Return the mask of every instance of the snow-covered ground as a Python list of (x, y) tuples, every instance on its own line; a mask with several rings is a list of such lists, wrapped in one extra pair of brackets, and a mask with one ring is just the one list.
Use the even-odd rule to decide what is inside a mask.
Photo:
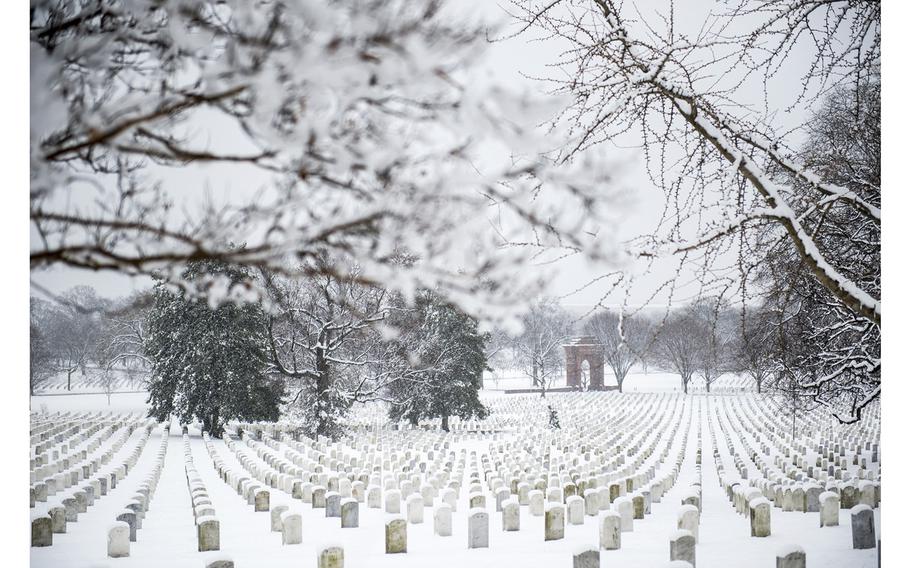
[[(487, 435), (456, 430), (460, 427), (485, 427), (481, 424), (454, 424), (456, 429), (448, 436), (435, 431), (384, 431), (384, 458), (407, 451), (430, 463), (420, 444), (450, 443), (457, 467), (463, 467), (461, 489), (451, 538), (433, 534), (433, 508), (425, 507), (423, 524), (408, 524), (408, 551), (404, 554), (384, 554), (384, 523), (395, 515), (361, 504), (359, 528), (340, 529), (339, 518), (326, 518), (324, 509), (315, 509), (279, 489), (271, 489), (271, 505), (286, 504), (303, 515), (303, 544), (282, 546), (280, 533), (270, 531), (270, 514), (256, 511), (218, 476), (198, 428), (190, 428), (189, 445), (193, 461), (208, 491), (221, 527), (221, 552), (196, 552), (196, 532), (184, 467), (184, 447), (179, 426), (173, 423), (168, 432), (156, 427), (127, 478), (67, 526), (66, 534), (53, 534), (53, 546), (30, 549), (33, 567), (202, 567), (208, 559), (229, 556), (238, 568), (315, 566), (317, 553), (330, 543), (343, 546), (346, 567), (470, 566), (474, 568), (512, 566), (548, 568), (571, 565), (573, 551), (598, 545), (598, 517), (585, 515), (583, 525), (565, 524), (565, 539), (544, 542), (544, 518), (532, 516), (527, 506), (521, 506), (521, 531), (503, 533), (501, 513), (496, 513), (494, 495), (484, 483), (490, 522), (490, 548), (467, 549), (468, 484), (471, 472), (500, 467), (503, 458), (514, 461), (511, 471), (528, 456), (526, 450), (543, 450), (543, 440), (566, 443), (549, 446), (554, 470), (561, 457), (583, 456), (581, 441), (616, 436), (626, 442), (640, 435), (654, 444), (652, 453), (643, 442), (624, 463), (643, 458), (637, 474), (654, 464), (656, 480), (672, 473), (678, 455), (682, 457), (676, 482), (644, 519), (634, 521), (634, 531), (622, 533), (621, 550), (601, 550), (601, 565), (640, 568), (664, 565), (669, 559), (669, 536), (677, 530), (677, 514), (682, 500), (698, 477), (695, 458), (701, 432), (702, 509), (696, 558), (699, 568), (728, 566), (763, 568), (774, 566), (775, 552), (783, 545), (798, 544), (806, 551), (809, 567), (876, 567), (876, 550), (852, 550), (850, 511), (840, 510), (840, 526), (819, 528), (819, 513), (786, 512), (772, 507), (771, 537), (751, 538), (749, 519), (737, 514), (724, 492), (717, 466), (736, 478), (735, 453), (744, 461), (750, 481), (763, 475), (750, 460), (747, 445), (757, 449), (760, 440), (770, 444), (770, 455), (760, 457), (773, 467), (780, 450), (752, 421), (774, 422), (775, 417), (757, 396), (614, 393), (549, 394), (544, 402), (536, 395), (508, 395), (486, 392), (482, 397), (494, 410), (486, 426), (499, 432)], [(107, 528), (154, 466), (162, 434), (169, 436), (163, 472), (142, 527), (127, 559), (106, 557)], [(33, 413), (44, 403), (49, 411), (133, 411), (142, 408), (146, 394), (115, 394), (108, 408), (105, 395), (34, 396)], [(819, 431), (801, 430), (800, 443), (831, 432), (834, 437), (856, 435), (860, 428), (839, 427), (819, 418)], [(213, 448), (229, 468), (244, 470), (244, 466), (223, 440), (213, 440)], [(558, 409), (562, 428), (557, 435), (546, 428), (546, 403)], [(357, 435), (337, 447), (355, 455), (369, 436)], [(610, 449), (600, 459), (563, 470), (580, 470), (615, 457)], [(110, 463), (117, 463), (138, 438), (136, 431)], [(807, 443), (806, 464), (816, 464), (814, 444)], [(876, 437), (877, 423), (867, 420), (863, 427), (869, 437)], [(368, 423), (382, 411), (375, 408), (362, 413)], [(869, 451), (862, 452), (872, 472), (878, 471)], [(850, 462), (847, 469), (854, 477), (859, 469)], [(878, 507), (875, 511), (877, 535), (880, 531)], [(280, 442), (281, 455), (291, 448)], [(646, 380), (661, 380), (655, 373)]]
[[(634, 366), (626, 377), (624, 384), (624, 392), (683, 392), (679, 375), (652, 369), (645, 370), (639, 366)], [(484, 389), (492, 391), (501, 391), (513, 389), (525, 389), (532, 388), (532, 380), (518, 368), (503, 368), (485, 372), (484, 377)], [(754, 384), (746, 377), (731, 375), (723, 375), (712, 386), (712, 392), (748, 392), (754, 390)], [(604, 372), (604, 386), (618, 386), (614, 375), (607, 366)], [(705, 392), (704, 382), (694, 378), (689, 387), (689, 392)], [(551, 381), (548, 388), (566, 387), (565, 375), (561, 374)]]
[[(35, 390), (36, 394), (104, 393), (106, 389), (105, 381), (107, 378), (101, 370), (93, 366), (87, 366), (84, 374), (78, 369), (69, 376), (69, 389), (67, 388), (68, 377), (66, 372), (59, 372), (42, 381)], [(131, 371), (126, 369), (116, 368), (109, 371), (111, 390), (118, 392), (145, 390), (145, 383), (147, 376), (147, 372), (137, 370)]]

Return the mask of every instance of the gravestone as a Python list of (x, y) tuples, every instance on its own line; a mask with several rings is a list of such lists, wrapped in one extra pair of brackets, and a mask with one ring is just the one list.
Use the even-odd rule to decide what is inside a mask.
[(776, 568), (806, 568), (806, 555), (802, 548), (796, 545), (785, 545), (779, 549), (776, 555)]
[(293, 545), (302, 543), (302, 515), (296, 512), (288, 511), (281, 514), (282, 532), (282, 545)]
[(220, 549), (220, 531), (219, 522), (214, 516), (208, 516), (197, 519), (197, 543), (199, 552), (211, 551)]
[(678, 530), (671, 536), (670, 545), (670, 561), (680, 560), (688, 562), (694, 567), (696, 566), (695, 555), (696, 542), (694, 537), (690, 531), (684, 530)]
[(53, 546), (53, 539), (52, 520), (50, 516), (42, 515), (32, 519), (31, 526), (31, 547), (37, 547)]
[(439, 505), (434, 513), (434, 533), (439, 536), (451, 536), (452, 532), (452, 508), (447, 504)]
[(48, 516), (51, 518), (52, 532), (58, 534), (66, 533), (66, 512), (64, 507), (60, 506), (56, 506), (51, 508), (48, 512)]
[(124, 557), (128, 557), (130, 552), (130, 528), (128, 524), (122, 521), (117, 521), (108, 529), (107, 550), (108, 556), (113, 558)]
[(117, 514), (116, 521), (126, 522), (130, 529), (130, 535), (129, 537), (131, 542), (136, 542), (138, 525), (138, 520), (134, 511), (126, 509)]
[(397, 518), (386, 522), (385, 529), (385, 546), (387, 554), (402, 553), (407, 553), (407, 524), (403, 518)]
[(600, 524), (600, 548), (608, 550), (618, 550), (621, 545), (621, 519), (619, 513), (612, 510), (608, 510), (601, 515)]
[(396, 514), (400, 513), (400, 491), (392, 489), (386, 492), (385, 505), (385, 512), (388, 513)]
[(677, 528), (680, 530), (686, 530), (690, 532), (695, 539), (696, 543), (698, 542), (700, 515), (698, 509), (693, 505), (684, 505), (678, 510), (677, 521)]
[(851, 510), (851, 518), (853, 549), (864, 549), (875, 548), (876, 544), (874, 517), (873, 509), (870, 506), (863, 504), (855, 505)]
[(344, 568), (344, 557), (343, 548), (334, 546), (323, 549), (319, 554), (318, 559), (318, 568)]
[(359, 504), (356, 498), (346, 498), (341, 501), (341, 528), (357, 528), (359, 525)]
[(506, 500), (503, 505), (502, 522), (503, 530), (508, 532), (520, 530), (520, 506), (518, 501), (513, 497)]
[(573, 554), (573, 568), (600, 568), (600, 551), (596, 549), (592, 549), (584, 545), (583, 549)]
[(771, 512), (771, 505), (769, 501), (762, 497), (756, 497), (749, 502), (750, 512), (751, 537), (765, 537), (770, 536)]
[(341, 497), (340, 493), (333, 491), (329, 491), (325, 497), (325, 517), (341, 517)]
[(564, 539), (565, 527), (565, 507), (559, 503), (547, 503), (545, 511), (545, 541)]
[(838, 495), (835, 493), (826, 491), (821, 494), (819, 498), (821, 503), (820, 510), (820, 527), (839, 526), (839, 511), (840, 507)]
[(568, 520), (569, 524), (576, 525), (584, 525), (584, 499), (576, 495), (566, 498), (566, 504)]
[(270, 519), (270, 527), (272, 532), (282, 532), (282, 524), (281, 515), (288, 510), (288, 506), (284, 505), (277, 505), (271, 508)]
[(479, 548), (485, 548), (489, 547), (489, 516), (485, 509), (479, 508), (474, 508), (469, 511), (468, 524), (468, 549)]

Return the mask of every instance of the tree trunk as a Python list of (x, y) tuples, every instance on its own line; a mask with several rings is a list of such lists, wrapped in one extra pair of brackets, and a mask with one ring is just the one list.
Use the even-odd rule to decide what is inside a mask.
[(443, 414), (442, 417), (442, 427), (443, 431), (448, 432), (450, 431), (449, 424), (449, 415), (447, 414)]
[(69, 368), (67, 372), (67, 391), (71, 391), (71, 376), (75, 369), (73, 368)]
[(683, 390), (684, 390), (684, 394), (688, 394), (688, 382), (684, 377), (681, 379)]
[(711, 381), (706, 380), (706, 392), (709, 393), (711, 392)]
[(330, 390), (331, 384), (328, 363), (325, 357), (324, 349), (317, 347), (315, 365), (318, 376), (316, 388), (317, 408), (317, 428), (316, 433), (319, 435), (328, 436), (331, 434), (332, 420), (330, 416), (331, 404)]
[(418, 417), (416, 413), (410, 413), (408, 416), (409, 423), (413, 426), (418, 426)]

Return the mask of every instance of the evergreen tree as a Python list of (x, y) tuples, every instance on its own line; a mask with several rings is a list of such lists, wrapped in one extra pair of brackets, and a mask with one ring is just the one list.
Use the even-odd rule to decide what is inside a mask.
[[(277, 420), (284, 391), (283, 382), (266, 376), (266, 317), (260, 305), (252, 303), (237, 304), (227, 301), (215, 308), (209, 306), (205, 300), (192, 297), (183, 292), (173, 292), (160, 282), (155, 289), (154, 304), (148, 315), (148, 332), (144, 349), (153, 366), (149, 386), (150, 416), (163, 421), (175, 413), (183, 423), (198, 418), (206, 431), (218, 436), (227, 420)], [(246, 270), (215, 261), (206, 261), (190, 264), (182, 276), (188, 280), (211, 278), (225, 279), (230, 289), (250, 280)]]
[(409, 321), (397, 322), (406, 332), (399, 340), (402, 354), (409, 358), (411, 368), (416, 372), (392, 384), (389, 389), (394, 401), (389, 410), (392, 420), (408, 419), (414, 425), (422, 418), (441, 418), (442, 430), (449, 431), (449, 417), (456, 416), (462, 419), (485, 418), (490, 412), (479, 400), (483, 371), (487, 368), (485, 346), (488, 336), (478, 332), (477, 323), (474, 319), (441, 300), (430, 292), (424, 292), (418, 298), (416, 309), (407, 312), (403, 318)]

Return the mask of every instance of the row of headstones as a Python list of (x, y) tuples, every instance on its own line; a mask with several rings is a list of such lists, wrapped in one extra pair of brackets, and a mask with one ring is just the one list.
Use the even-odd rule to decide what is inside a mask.
[[(260, 454), (261, 456), (261, 453)], [(299, 463), (299, 462), (298, 461), (298, 463)]]
[[(87, 449), (75, 454), (72, 463), (66, 457), (63, 463), (69, 468), (64, 471), (55, 473), (52, 477), (47, 477), (42, 481), (33, 485), (34, 499), (31, 503), (32, 508), (39, 502), (47, 502), (49, 496), (54, 496), (57, 492), (76, 484), (83, 479), (87, 479), (110, 461), (113, 456), (126, 442), (138, 425), (130, 424), (123, 427), (124, 431), (101, 455), (96, 457), (88, 452), (98, 449), (101, 445), (93, 446), (91, 451)], [(147, 423), (146, 429), (152, 427), (153, 423)]]
[[(77, 522), (79, 514), (87, 512), (88, 508), (94, 505), (95, 499), (107, 495), (109, 490), (115, 488), (118, 482), (125, 477), (138, 460), (147, 442), (152, 426), (150, 425), (145, 428), (135, 448), (121, 465), (111, 469), (80, 488), (60, 498), (60, 505), (51, 506), (45, 514), (35, 516), (32, 520), (32, 547), (52, 546), (53, 542), (53, 534), (61, 534), (66, 532), (66, 523), (71, 522)], [(89, 476), (97, 472), (97, 468), (92, 464), (87, 472)]]
[[(329, 488), (337, 491), (326, 491), (326, 487), (318, 486), (312, 487), (298, 479), (285, 477), (279, 487), (278, 476), (268, 476), (277, 472), (257, 472), (250, 469), (253, 465), (226, 433), (224, 437), (226, 442), (230, 440), (229, 448), (235, 450), (235, 456), (249, 474), (273, 481), (272, 487), (290, 493), (292, 497), (311, 502), (312, 508), (324, 508), (326, 518), (333, 517), (340, 518), (342, 528), (357, 528), (359, 524), (359, 503), (364, 501), (364, 485), (360, 480), (351, 484), (347, 478), (337, 478), (329, 479)], [(302, 514), (291, 510), (285, 505), (277, 505), (271, 508), (270, 517), (271, 531), (282, 533), (282, 543), (287, 545), (300, 544), (302, 540)], [(254, 493), (254, 511), (259, 512), (269, 511), (269, 494), (267, 490)], [(379, 496), (378, 487), (374, 486), (370, 494), (371, 507), (379, 508)], [(228, 474), (228, 481), (232, 486), (237, 474)], [(249, 478), (240, 478), (241, 491), (243, 484)]]
[(119, 427), (126, 423), (134, 423), (139, 420), (128, 414), (100, 418), (96, 417), (70, 421), (61, 424), (53, 430), (41, 434), (38, 438), (48, 436), (37, 443), (33, 443), (30, 450), (31, 454), (30, 466), (33, 469), (43, 465), (48, 465), (51, 459), (57, 460), (61, 454), (65, 454), (91, 438), (95, 434), (105, 428), (109, 431), (113, 431), (114, 427)]
[[(544, 504), (544, 493), (539, 490), (521, 491), (527, 489), (528, 485), (522, 484), (518, 495), (513, 495), (504, 486), (496, 495), (496, 511), (502, 513), (502, 526), (504, 531), (520, 531), (520, 504), (529, 504), (531, 515), (544, 517), (544, 541), (564, 539), (566, 519), (570, 524), (583, 525), (585, 515), (595, 516), (606, 508), (600, 519), (600, 545), (606, 549), (619, 549), (621, 542), (621, 532), (632, 531), (634, 519), (643, 519), (650, 511), (652, 494), (648, 489), (629, 496), (619, 496), (620, 484), (613, 484), (610, 488), (612, 495), (599, 492), (586, 493), (584, 498), (578, 495), (564, 497), (560, 488), (552, 488), (548, 493), (548, 501)], [(481, 494), (473, 494), (468, 497), (471, 508), (469, 519), (469, 548), (488, 546), (488, 524), (486, 516), (475, 515), (486, 511), (485, 497)], [(454, 507), (446, 503), (437, 508), (434, 518), (434, 533), (440, 536), (451, 536), (451, 513)], [(655, 486), (654, 498), (658, 503), (662, 493), (675, 483), (677, 469)], [(422, 522), (422, 508), (409, 508), (408, 522)], [(700, 503), (700, 497), (696, 494), (693, 498)], [(615, 509), (610, 510), (611, 502), (615, 505)], [(697, 506), (689, 506), (697, 512)], [(387, 543), (389, 538), (389, 533), (387, 528)]]
[(839, 512), (841, 508), (850, 508), (854, 549), (875, 548), (874, 507), (877, 503), (876, 486), (868, 481), (862, 482), (860, 493), (861, 504), (855, 504), (853, 491), (847, 491), (840, 495), (848, 495), (848, 507), (844, 506), (838, 493), (824, 490), (817, 486), (788, 488), (782, 489), (780, 485), (771, 486), (767, 480), (759, 480), (758, 485), (763, 488), (753, 487), (744, 487), (736, 481), (729, 480), (721, 476), (721, 482), (726, 491), (728, 497), (739, 514), (749, 514), (751, 537), (764, 537), (770, 535), (771, 502), (765, 497), (768, 491), (773, 491), (776, 506), (786, 511), (820, 512), (820, 527), (839, 525)]
[[(775, 457), (775, 466), (785, 470), (783, 475), (792, 476), (799, 471), (808, 476), (818, 478), (826, 472), (837, 479), (848, 479), (850, 475), (847, 471), (846, 445), (831, 440), (835, 448), (831, 451), (827, 442), (816, 445), (818, 455), (815, 467), (819, 471), (814, 471), (805, 457), (808, 453), (808, 447), (801, 443), (789, 444), (771, 430), (770, 436), (773, 444), (781, 454)], [(741, 414), (734, 405), (733, 412), (742, 426), (736, 429), (744, 446), (752, 448), (742, 437), (744, 431), (757, 439), (759, 432), (769, 435), (753, 423), (751, 428), (748, 423), (755, 416), (749, 412)], [(851, 437), (851, 444), (858, 447), (852, 464), (861, 466), (858, 473), (859, 478), (870, 478), (878, 473), (866, 470), (866, 459), (859, 456), (862, 445), (858, 437)], [(866, 447), (872, 451), (871, 462), (878, 462), (878, 445), (876, 440), (865, 440)], [(770, 445), (759, 442), (763, 453), (770, 456)], [(756, 462), (756, 456), (752, 455), (753, 460), (760, 471), (764, 467)], [(785, 463), (788, 457), (792, 463)], [(838, 460), (835, 453), (840, 454)]]
[[(591, 476), (591, 479), (599, 479), (599, 482), (607, 483), (612, 478), (615, 476), (628, 475), (642, 464), (644, 460), (644, 456), (637, 456), (627, 467), (620, 471), (607, 474), (602, 473), (598, 476), (596, 472), (585, 472), (585, 474)], [(669, 437), (663, 452), (661, 452), (658, 463), (659, 463), (667, 456), (672, 439)], [(548, 485), (546, 478), (542, 478), (534, 483), (537, 488), (542, 484), (546, 487)], [(651, 466), (648, 472), (652, 472), (656, 466)], [(646, 450), (648, 451), (653, 451), (653, 445)], [(499, 470), (499, 475), (503, 475), (506, 473)], [(586, 484), (593, 484), (593, 481), (587, 481)], [(575, 481), (580, 476), (574, 475)], [(617, 463), (623, 463), (621, 458)], [(527, 479), (529, 475), (522, 476)], [(520, 476), (518, 479), (522, 479)]]
[(79, 421), (68, 421), (51, 425), (48, 429), (37, 435), (32, 435), (30, 447), (32, 457), (30, 463), (31, 468), (46, 464), (48, 459), (47, 454), (55, 449), (62, 451), (67, 450), (71, 440), (75, 440), (81, 429), (96, 425), (95, 423), (81, 420)]
[[(81, 426), (98, 420), (102, 413), (91, 413), (83, 412), (74, 414), (70, 412), (58, 413), (47, 415), (38, 414), (33, 412), (30, 416), (30, 445), (34, 447), (38, 444), (56, 437), (63, 433), (68, 437), (74, 434), (72, 430), (73, 426)], [(62, 442), (64, 438), (60, 438), (57, 443)]]
[[(765, 469), (761, 471), (766, 478), (755, 483), (760, 486), (766, 498), (774, 501), (776, 507), (782, 508), (786, 511), (794, 510), (811, 511), (817, 511), (817, 502), (815, 498), (823, 489), (812, 482), (803, 489), (798, 487), (800, 482), (778, 477), (772, 480), (769, 470)], [(878, 504), (879, 484), (861, 480), (855, 486), (852, 481), (841, 484), (842, 490), (847, 495), (844, 508), (852, 508), (855, 499), (854, 495), (857, 490), (865, 495), (869, 505), (874, 507)], [(827, 490), (841, 491), (833, 479), (829, 479)], [(804, 501), (806, 493), (812, 493), (808, 507)], [(792, 499), (790, 493), (798, 493), (798, 499)], [(715, 461), (719, 462), (719, 455), (715, 449)], [(722, 466), (718, 466), (718, 470), (723, 480)], [(793, 487), (781, 487), (781, 483), (788, 485), (793, 484)], [(741, 513), (745, 507), (739, 507)], [(797, 479), (801, 479), (801, 475), (797, 475)]]
[(115, 443), (117, 450), (137, 426), (136, 422), (126, 423), (118, 422), (91, 433), (98, 432), (97, 436), (84, 439), (79, 443), (85, 442), (85, 447), (80, 449), (72, 448), (74, 452), (56, 460), (52, 463), (40, 465), (30, 471), (30, 480), (34, 487), (49, 477), (59, 474), (65, 475), (82, 466), (81, 464), (106, 441), (116, 434), (119, 429), (125, 429)]
[[(792, 510), (791, 500), (780, 492), (795, 491), (795, 489), (789, 489), (779, 487), (781, 482), (788, 484), (793, 483), (794, 479), (789, 479), (778, 476), (772, 477), (772, 472), (765, 464), (759, 463), (760, 459), (756, 453), (751, 453), (752, 460), (765, 478), (758, 483), (762, 486), (766, 498), (773, 500), (776, 507), (782, 507), (785, 511)], [(800, 483), (803, 477), (801, 473), (794, 475), (795, 470), (791, 469), (788, 474), (791, 478), (796, 477), (796, 483)], [(738, 463), (739, 475), (744, 478), (746, 473), (744, 466)], [(782, 458), (776, 455), (775, 462), (776, 467), (782, 465)], [(829, 473), (836, 474), (836, 478), (841, 478), (841, 470), (835, 471), (829, 471)], [(715, 447), (715, 459), (716, 463), (720, 464), (719, 455)], [(718, 465), (718, 473), (723, 477), (722, 469), (722, 465)], [(732, 443), (728, 439), (728, 451), (732, 451)], [(817, 488), (814, 493), (819, 493), (823, 489)], [(739, 507), (740, 512), (744, 511), (745, 507)], [(763, 450), (767, 452), (767, 446), (764, 446)], [(744, 444), (748, 447), (748, 443), (742, 440)], [(810, 466), (809, 474), (813, 473)], [(801, 510), (807, 510), (804, 505)], [(849, 474), (845, 473), (845, 477), (849, 477)], [(821, 477), (817, 473), (815, 477)], [(831, 482), (828, 483), (830, 488)], [(776, 491), (772, 487), (776, 487)]]
[(161, 439), (152, 469), (140, 484), (135, 493), (127, 502), (123, 510), (116, 515), (114, 523), (108, 528), (107, 553), (109, 557), (125, 557), (130, 555), (130, 542), (137, 542), (138, 530), (142, 528), (142, 523), (149, 509), (163, 471), (169, 439), (169, 426), (165, 424), (161, 428)]
[[(344, 505), (350, 505), (352, 511), (356, 511), (356, 501), (352, 500), (348, 503), (339, 501), (340, 495), (334, 492), (325, 493), (325, 488), (317, 486), (311, 496), (315, 509), (325, 505), (327, 516), (342, 516), (342, 527), (351, 525), (345, 523)], [(549, 514), (545, 523), (547, 527), (547, 539), (560, 538), (564, 532), (565, 510), (553, 507), (561, 504), (563, 497), (559, 489), (550, 492)], [(650, 505), (649, 492), (631, 498), (620, 498), (617, 503), (619, 509), (618, 518), (625, 514), (627, 518), (627, 529), (631, 529), (632, 518), (644, 518), (646, 503)], [(588, 513), (594, 514), (593, 509), (600, 509), (598, 501), (594, 498), (599, 494), (591, 493), (586, 500), (576, 495), (569, 496), (567, 500), (570, 523), (582, 524), (587, 505)], [(445, 504), (438, 508), (435, 515), (434, 531), (441, 536), (451, 535), (451, 513), (455, 505), (454, 491), (449, 489), (444, 497)], [(504, 488), (497, 496), (497, 510), (503, 511), (505, 530), (518, 530), (518, 503), (517, 498), (503, 504), (508, 490)], [(412, 495), (407, 498), (408, 522), (413, 523), (423, 523), (423, 507), (432, 505), (432, 497), (426, 501), (422, 495)], [(399, 490), (389, 489), (386, 495), (386, 511), (390, 513), (400, 513), (400, 494)], [(533, 514), (543, 514), (543, 493), (535, 490), (529, 492), (529, 502)], [(473, 512), (485, 511), (485, 496), (477, 492), (468, 498)], [(279, 530), (279, 519), (284, 507), (272, 510), (272, 530)], [(559, 529), (559, 520), (563, 521)]]
[[(352, 483), (349, 478), (335, 475), (331, 476), (321, 473), (308, 477), (312, 480), (318, 476), (319, 482), (328, 485), (327, 491), (325, 485), (315, 485), (311, 482), (305, 482), (290, 475), (268, 470), (264, 471), (247, 456), (238, 454), (238, 458), (243, 466), (255, 477), (262, 479), (273, 488), (278, 488), (307, 503), (312, 503), (315, 491), (317, 504), (328, 498), (330, 505), (330, 509), (335, 510), (334, 503), (337, 499), (344, 499), (353, 498), (358, 504), (368, 500), (371, 507), (379, 508), (381, 495), (378, 486), (372, 485), (367, 489), (365, 482), (378, 482), (378, 477), (369, 478), (365, 473), (356, 481)], [(345, 520), (346, 516), (342, 514), (343, 526), (355, 526), (356, 518), (355, 505), (350, 504), (352, 512), (346, 525)], [(430, 491), (434, 488), (427, 486), (422, 488), (424, 496), (428, 497), (432, 503), (432, 497), (436, 495)], [(247, 443), (253, 443), (248, 438)], [(329, 516), (338, 516), (333, 513)]]
[[(880, 407), (876, 402), (867, 408), (859, 422), (845, 425), (833, 419), (828, 411), (824, 409), (802, 413), (797, 418), (799, 424), (796, 429), (800, 438), (804, 440), (815, 437), (824, 449), (818, 451), (819, 455), (828, 453), (827, 448), (833, 445), (843, 458), (844, 452), (837, 449), (839, 445), (848, 445), (857, 446), (857, 454), (864, 443), (867, 451), (871, 450), (877, 454), (877, 443), (880, 438)], [(777, 413), (768, 401), (758, 400), (765, 405), (753, 405), (754, 399), (745, 401), (751, 406), (744, 414), (747, 420), (751, 420), (758, 431), (770, 433), (774, 438), (784, 441), (784, 437), (791, 434), (790, 430), (778, 427), (776, 419)], [(806, 453), (804, 448), (800, 453)], [(755, 425), (756, 420), (761, 423)]]
[[(552, 491), (550, 496), (551, 501), (547, 508), (548, 518), (544, 525), (548, 528), (545, 537), (549, 539), (561, 538), (560, 533), (564, 532), (565, 509), (559, 502), (563, 499), (562, 495)], [(631, 530), (631, 523), (636, 510), (639, 514), (638, 518), (643, 518), (644, 514), (646, 495), (638, 495), (631, 499), (622, 498), (617, 505), (620, 511), (607, 515), (607, 519), (615, 519), (618, 531), (625, 512), (627, 530)], [(505, 503), (503, 498), (507, 492), (500, 492), (497, 501), (497, 509), (503, 508), (505, 530), (518, 530), (518, 501), (513, 498)], [(595, 502), (593, 492), (586, 501), (579, 496), (571, 495), (567, 499), (570, 522), (581, 523), (586, 509), (592, 509)], [(435, 531), (442, 536), (451, 535), (451, 513), (453, 506), (446, 503), (437, 510), (435, 517)], [(410, 523), (422, 522), (424, 499), (418, 495), (413, 495), (408, 500), (408, 515)], [(477, 538), (469, 538), (469, 546), (480, 546), (489, 540), (480, 535), (488, 535), (488, 524), (486, 532), (475, 525), (469, 525), (469, 533), (475, 534)], [(473, 513), (485, 513), (485, 498), (477, 493), (469, 498), (473, 507), (471, 515), (478, 519), (483, 518)], [(392, 489), (387, 495), (387, 512), (398, 512), (399, 492)], [(322, 506), (324, 488), (316, 487), (315, 506)], [(543, 498), (541, 491), (531, 492), (530, 502), (543, 504)], [(273, 510), (273, 528), (277, 529), (276, 517), (282, 512)], [(332, 509), (331, 497), (326, 509)], [(406, 542), (406, 532), (404, 538), (397, 540)], [(387, 542), (391, 533), (387, 530)]]
[[(337, 448), (332, 448), (328, 460), (324, 453), (306, 448), (307, 456), (297, 450), (303, 445), (285, 438), (281, 441), (289, 446), (283, 453), (296, 468), (278, 458), (274, 454), (270, 455), (266, 450), (258, 446), (253, 446), (262, 459), (283, 473), (288, 473), (297, 477), (305, 477), (312, 471), (322, 472), (325, 464), (330, 471), (343, 472), (353, 479), (355, 467), (362, 466), (358, 478), (366, 484), (370, 465), (374, 472), (394, 470), (401, 472), (418, 470), (428, 477), (435, 476), (441, 478), (437, 486), (449, 478), (451, 468), (456, 465), (453, 451), (448, 456), (449, 462), (442, 463), (446, 456), (442, 453), (435, 454), (433, 449), (428, 451), (430, 463), (419, 461), (417, 455), (412, 456), (409, 449), (403, 456), (393, 451), (391, 457), (382, 459), (374, 449), (361, 446), (362, 450), (366, 454), (361, 460), (345, 454), (343, 462), (335, 459)], [(274, 449), (278, 443), (273, 441), (268, 441)], [(463, 457), (456, 467), (463, 467)], [(247, 444), (256, 444), (247, 439)], [(439, 448), (438, 442), (433, 448)], [(442, 447), (448, 447), (447, 442)]]
[[(409, 517), (413, 522), (422, 517), (422, 512), (424, 505), (424, 500), (418, 496), (414, 496), (415, 498), (409, 500)], [(395, 493), (390, 494), (392, 495), (387, 495), (387, 510), (390, 512), (397, 512), (397, 508), (398, 500), (394, 498), (399, 496)], [(321, 495), (322, 487), (316, 490), (317, 495), (316, 499), (317, 503), (321, 500)], [(573, 501), (571, 509), (577, 511), (577, 507)], [(639, 501), (644, 502), (644, 496), (639, 496)], [(502, 498), (498, 499), (497, 505), (501, 504)], [(593, 502), (593, 499), (589, 497), (589, 502)], [(579, 496), (578, 502), (582, 501)], [(429, 506), (430, 502), (425, 505)]]

